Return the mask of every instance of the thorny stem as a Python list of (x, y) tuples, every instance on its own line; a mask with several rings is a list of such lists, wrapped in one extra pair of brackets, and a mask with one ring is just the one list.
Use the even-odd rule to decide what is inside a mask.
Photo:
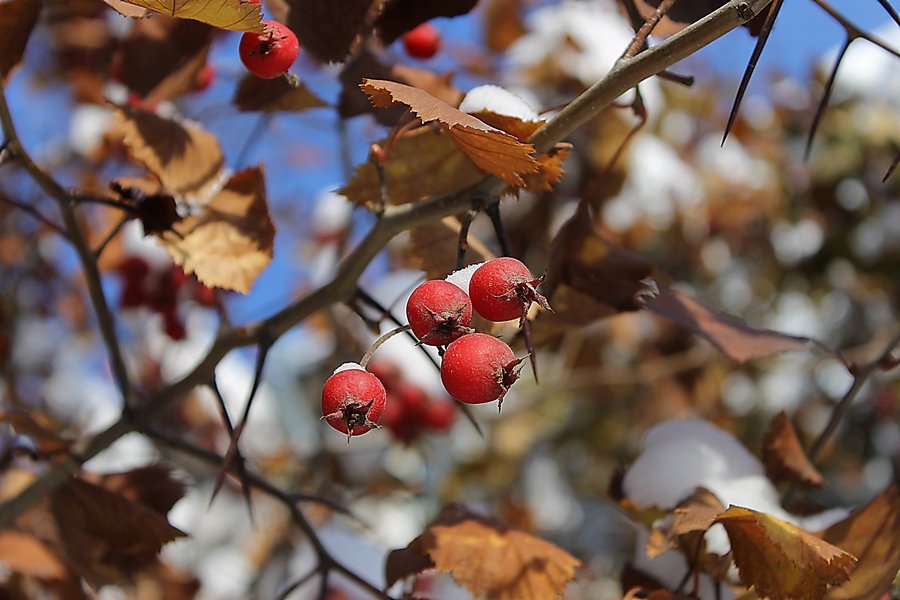
[[(408, 229), (465, 210), (474, 197), (500, 193), (506, 184), (494, 176), (488, 176), (466, 189), (424, 202), (385, 207), (384, 213), (367, 235), (342, 261), (331, 281), (271, 317), (252, 325), (224, 330), (198, 365), (185, 376), (150, 395), (142, 405), (134, 409), (135, 416), (145, 418), (172, 405), (197, 386), (209, 380), (216, 365), (232, 350), (255, 343), (264, 332), (273, 340), (314, 313), (336, 302), (350, 300), (356, 289), (356, 282), (369, 263), (393, 237)], [(748, 12), (755, 16), (773, 0), (732, 1), (669, 38), (632, 58), (619, 60), (607, 76), (575, 99), (527, 140), (534, 144), (538, 153), (545, 152), (641, 82), (688, 56), (747, 21)], [(15, 497), (0, 506), (0, 528), (6, 527), (27, 509), (64, 481), (66, 474), (73, 471), (84, 461), (100, 452), (134, 427), (123, 419), (86, 442), (78, 459), (64, 463), (42, 475)], [(65, 197), (61, 188), (38, 167), (32, 166), (28, 171), (36, 181)], [(112, 322), (102, 294), (97, 309), (105, 336), (113, 333)], [(5, 98), (0, 93), (0, 119), (8, 136), (12, 126)], [(100, 280), (88, 276), (90, 288)], [(114, 350), (118, 355), (118, 345), (113, 334)], [(738, 4), (746, 6), (746, 10), (738, 10)]]
[(370, 348), (360, 360), (359, 365), (365, 369), (367, 365), (379, 347), (391, 338), (398, 334), (406, 332), (410, 330), (410, 325), (403, 325), (393, 329), (382, 335), (374, 341)]

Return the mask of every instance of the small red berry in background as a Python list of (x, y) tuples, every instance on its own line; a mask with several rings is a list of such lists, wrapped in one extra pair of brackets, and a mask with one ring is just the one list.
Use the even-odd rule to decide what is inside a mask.
[(444, 431), (450, 428), (455, 421), (458, 411), (456, 403), (446, 398), (436, 398), (427, 394), (420, 386), (406, 380), (397, 365), (393, 361), (378, 359), (367, 366), (382, 382), (387, 392), (387, 403), (380, 423), (389, 430), (395, 439), (405, 443), (411, 443), (425, 433)]
[(506, 343), (492, 336), (481, 333), (473, 333), (461, 337), (449, 345), (443, 357), (441, 368), (441, 377), (444, 387), (453, 397), (462, 402), (472, 404), (479, 404), (502, 399), (518, 377), (524, 359), (517, 359), (512, 350)]
[(265, 26), (265, 31), (260, 34), (249, 32), (244, 33), (239, 44), (239, 55), (244, 66), (253, 74), (260, 78), (269, 79), (278, 77), (287, 72), (299, 54), (299, 43), (294, 33), (285, 25), (277, 21), (268, 20), (261, 23)]
[(467, 294), (457, 286), (444, 280), (429, 280), (418, 286), (411, 295), (406, 306), (407, 319), (414, 335), (424, 344), (435, 346), (446, 345), (463, 335), (474, 331), (469, 327), (472, 317), (472, 304)]
[(418, 59), (430, 59), (439, 51), (441, 44), (440, 34), (436, 28), (429, 23), (424, 23), (403, 35), (402, 39), (405, 50), (410, 57)]
[(216, 72), (214, 67), (210, 64), (206, 63), (196, 76), (193, 89), (196, 92), (201, 92), (207, 90), (211, 85), (215, 78)]
[(475, 311), (484, 318), (493, 321), (506, 321), (518, 318), (522, 324), (533, 301), (542, 307), (550, 311), (550, 307), (545, 297), (536, 291), (536, 286), (540, 284), (542, 278), (534, 278), (527, 266), (512, 257), (500, 257), (486, 262), (473, 273), (469, 287), (469, 293)]
[(377, 427), (377, 422), (385, 409), (386, 391), (380, 380), (374, 375), (358, 366), (351, 365), (335, 372), (325, 383), (322, 390), (322, 415), (330, 426), (348, 436), (348, 443), (350, 437), (363, 434)]

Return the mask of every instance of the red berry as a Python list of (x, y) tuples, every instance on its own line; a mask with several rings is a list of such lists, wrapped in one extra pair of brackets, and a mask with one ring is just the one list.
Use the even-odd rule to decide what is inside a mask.
[(517, 359), (509, 346), (500, 340), (489, 335), (481, 333), (474, 333), (461, 337), (449, 345), (443, 357), (441, 368), (441, 379), (446, 390), (459, 401), (471, 404), (479, 404), (502, 399), (512, 384), (518, 379), (523, 359)]
[(364, 434), (377, 426), (377, 422), (385, 409), (386, 393), (381, 381), (374, 375), (357, 366), (334, 373), (324, 384), (322, 392), (322, 408), (323, 418), (335, 429), (348, 435), (348, 441), (351, 436)]
[(411, 57), (419, 59), (428, 59), (433, 57), (438, 51), (441, 45), (440, 35), (437, 29), (429, 23), (424, 23), (403, 35), (403, 44), (407, 54)]
[(493, 321), (505, 321), (520, 318), (520, 323), (524, 320), (532, 302), (536, 302), (545, 309), (550, 310), (546, 298), (536, 291), (535, 287), (540, 284), (542, 278), (534, 278), (527, 267), (515, 258), (503, 257), (488, 261), (476, 270), (472, 276), (469, 288), (469, 292), (475, 311), (486, 319)]
[(444, 280), (430, 280), (418, 286), (411, 295), (406, 306), (407, 319), (414, 334), (423, 344), (438, 346), (448, 344), (463, 335), (473, 331), (469, 326), (472, 316), (472, 304), (467, 294), (457, 286)]
[(117, 265), (117, 270), (121, 277), (127, 282), (138, 282), (142, 280), (149, 274), (150, 268), (149, 263), (141, 257), (132, 255), (125, 258)]
[(197, 74), (194, 82), (193, 91), (198, 92), (204, 91), (210, 87), (215, 78), (216, 72), (214, 67), (207, 62)]
[(239, 52), (241, 60), (246, 68), (252, 73), (258, 77), (266, 79), (276, 78), (286, 73), (299, 54), (299, 43), (294, 33), (285, 25), (277, 21), (267, 20), (262, 23), (265, 27), (265, 31), (260, 34), (249, 32), (244, 33), (239, 44)]
[(429, 403), (427, 411), (425, 415), (425, 424), (430, 429), (437, 431), (442, 431), (447, 429), (452, 425), (456, 418), (457, 408), (455, 404), (449, 401), (440, 400)]
[(172, 309), (162, 313), (164, 321), (164, 332), (173, 340), (183, 340), (186, 336), (186, 329), (184, 323), (173, 308)]

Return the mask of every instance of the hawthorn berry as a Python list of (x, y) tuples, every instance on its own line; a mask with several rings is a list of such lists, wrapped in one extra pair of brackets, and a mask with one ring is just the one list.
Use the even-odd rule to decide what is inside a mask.
[(419, 285), (412, 293), (407, 303), (406, 309), (407, 319), (414, 335), (424, 344), (435, 346), (445, 345), (460, 337), (473, 331), (469, 326), (472, 318), (472, 304), (467, 294), (457, 286), (443, 280), (430, 280)]
[(278, 77), (286, 73), (299, 54), (299, 43), (294, 33), (286, 26), (278, 21), (268, 20), (261, 22), (265, 27), (264, 33), (245, 32), (242, 37), (239, 46), (239, 53), (242, 63), (252, 74), (264, 79), (270, 79)]
[(504, 342), (492, 336), (481, 333), (472, 333), (461, 337), (450, 344), (444, 354), (441, 369), (441, 379), (446, 390), (459, 401), (470, 404), (479, 404), (502, 399), (514, 382), (518, 379), (523, 360), (516, 358), (511, 348)]
[(403, 35), (402, 39), (405, 50), (410, 57), (418, 59), (430, 59), (437, 53), (441, 45), (441, 41), (440, 34), (436, 28), (429, 23), (424, 23), (409, 31)]
[(216, 75), (216, 71), (214, 66), (208, 63), (206, 63), (197, 74), (194, 81), (193, 91), (200, 92), (207, 90), (211, 85), (214, 80)]
[(374, 375), (358, 365), (351, 364), (338, 369), (325, 383), (322, 390), (322, 409), (323, 417), (331, 427), (347, 435), (348, 439), (355, 435), (361, 435), (378, 426), (377, 422), (385, 409), (386, 391), (380, 380)]
[(545, 297), (535, 290), (543, 278), (534, 278), (527, 267), (515, 258), (507, 257), (499, 257), (486, 262), (473, 273), (469, 287), (469, 293), (475, 311), (486, 319), (493, 321), (503, 321), (519, 319), (521, 324), (524, 320), (532, 302), (536, 302), (542, 307), (550, 311), (550, 307)]

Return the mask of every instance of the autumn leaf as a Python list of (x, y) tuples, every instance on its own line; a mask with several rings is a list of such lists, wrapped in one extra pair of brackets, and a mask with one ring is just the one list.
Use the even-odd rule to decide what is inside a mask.
[(125, 0), (127, 3), (154, 11), (172, 17), (201, 21), (220, 29), (257, 32), (262, 33), (264, 29), (261, 23), (262, 16), (259, 4), (240, 0)]
[(848, 580), (850, 571), (856, 563), (856, 558), (837, 547), (791, 524), (767, 514), (736, 506), (732, 506), (715, 519), (724, 526), (730, 539), (733, 559), (745, 585), (753, 587), (757, 595), (775, 600), (817, 600), (823, 598), (827, 587), (841, 584)]
[(376, 25), (380, 39), (386, 45), (391, 43), (405, 33), (419, 25), (438, 17), (451, 17), (466, 14), (476, 6), (478, 0), (394, 0), (387, 4), (377, 20)]
[(390, 81), (366, 79), (361, 87), (369, 96), (371, 102), (376, 106), (386, 108), (398, 102), (410, 107), (423, 123), (437, 121), (460, 149), (480, 168), (499, 177), (511, 185), (520, 186), (524, 184), (522, 174), (537, 172), (539, 164), (531, 155), (534, 149), (532, 145), (519, 142), (516, 138), (488, 125), (472, 116), (462, 112), (422, 90)]
[(341, 62), (347, 57), (357, 36), (367, 34), (371, 29), (374, 22), (370, 11), (378, 9), (381, 3), (370, 0), (342, 0), (338, 2), (331, 0), (273, 0), (267, 3), (274, 17), (285, 24), (296, 34), (302, 48), (309, 52), (318, 59), (325, 62)]
[(679, 291), (660, 284), (658, 294), (648, 295), (643, 298), (643, 304), (648, 310), (673, 323), (703, 336), (728, 356), (739, 362), (787, 351), (801, 351), (809, 348), (809, 339), (751, 326), (736, 318), (709, 308)]
[(148, 9), (139, 7), (124, 0), (104, 0), (105, 3), (123, 16), (134, 18), (142, 18), (148, 14)]
[(67, 569), (58, 556), (43, 542), (37, 538), (27, 533), (13, 530), (0, 531), (0, 561), (12, 572), (41, 579), (63, 579), (67, 573)]
[(263, 79), (247, 73), (241, 80), (235, 93), (233, 101), (240, 111), (245, 112), (253, 111), (270, 112), (301, 112), (309, 109), (329, 106), (326, 102), (309, 90), (303, 82), (297, 79), (291, 80), (287, 77), (279, 77), (271, 79)]
[(174, 476), (171, 468), (164, 464), (158, 463), (123, 472), (104, 474), (98, 477), (95, 483), (132, 501), (137, 502), (163, 515), (167, 514), (178, 500), (183, 497), (187, 489), (186, 484)]
[(829, 591), (827, 598), (845, 600), (878, 600), (888, 590), (900, 567), (900, 488), (893, 483), (866, 505), (820, 534), (824, 540), (856, 556), (858, 560), (856, 568), (851, 571), (849, 581)]
[(216, 137), (195, 123), (164, 118), (145, 110), (128, 106), (118, 106), (116, 112), (124, 142), (132, 157), (141, 163), (159, 179), (165, 191), (175, 194), (194, 196), (202, 200), (216, 185), (221, 177), (224, 157)]
[(819, 487), (824, 484), (824, 479), (809, 460), (790, 419), (786, 412), (781, 411), (771, 421), (765, 440), (763, 450), (763, 461), (765, 465), (767, 475), (774, 481), (789, 481)]
[[(415, 227), (410, 232), (410, 256), (414, 257), (415, 267), (425, 272), (426, 279), (442, 279), (456, 269), (456, 259), (461, 223), (456, 217), (450, 216), (438, 221)], [(494, 258), (494, 254), (470, 231), (468, 238), (469, 247), (466, 257), (466, 265), (482, 262)]]
[(273, 255), (275, 229), (268, 210), (263, 174), (260, 168), (249, 168), (233, 175), (223, 188), (204, 208), (200, 215), (187, 217), (175, 224), (172, 232), (164, 232), (158, 236), (168, 253), (188, 274), (194, 273), (200, 282), (207, 286), (247, 293), (258, 275), (267, 267)]
[(580, 561), (558, 547), (531, 535), (470, 512), (458, 506), (449, 508), (405, 549), (393, 551), (388, 558), (387, 582), (389, 586), (402, 578), (430, 567), (450, 575), (475, 596), (484, 596), (489, 600), (551, 599), (561, 596), (568, 581), (573, 578)]
[(38, 19), (42, 5), (41, 0), (11, 0), (7, 2), (0, 2), (0, 81), (5, 81), (13, 68), (20, 62), (32, 30)]
[(481, 11), (484, 24), (483, 29), (485, 33), (485, 45), (496, 53), (505, 52), (513, 43), (527, 32), (522, 16), (521, 0), (489, 0)]
[[(672, 519), (663, 526), (659, 525), (652, 526), (647, 547), (647, 556), (652, 559), (672, 548), (678, 547), (679, 537), (692, 533), (704, 533), (715, 521), (717, 516), (726, 509), (713, 493), (702, 487), (698, 487), (695, 492), (678, 504), (672, 511)], [(696, 540), (692, 539), (693, 544), (689, 547), (696, 548)]]
[[(387, 199), (392, 204), (402, 204), (459, 191), (481, 179), (484, 175), (457, 147), (442, 130), (431, 127), (421, 127), (397, 137), (391, 146), (387, 161), (383, 167), (383, 173)], [(370, 161), (357, 166), (353, 178), (339, 192), (357, 205), (363, 206), (381, 202), (381, 185), (376, 168)]]

